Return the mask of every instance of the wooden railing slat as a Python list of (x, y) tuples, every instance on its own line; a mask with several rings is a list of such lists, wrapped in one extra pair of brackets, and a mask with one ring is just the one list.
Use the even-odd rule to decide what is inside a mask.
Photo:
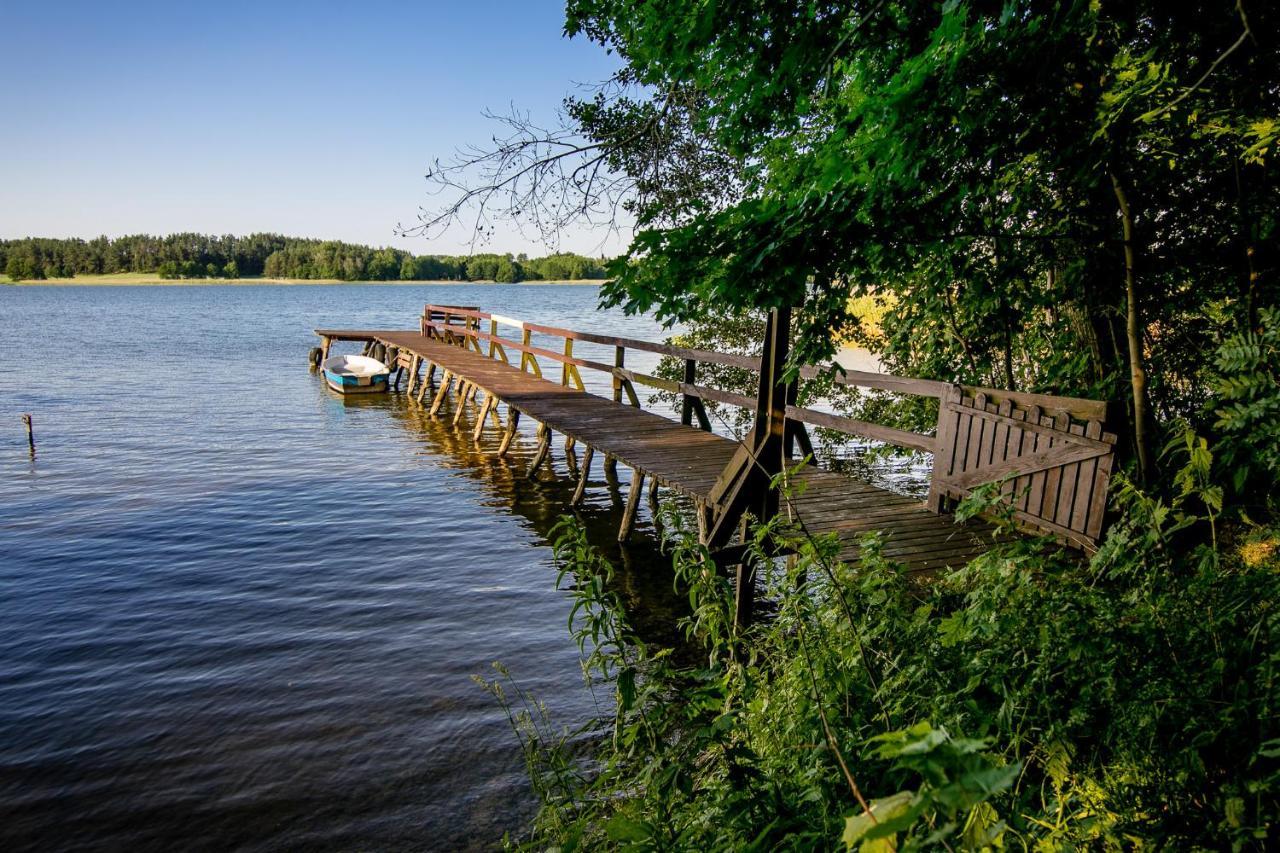
[(826, 427), (899, 446), (924, 452), (934, 452), (936, 445), (935, 438), (916, 433), (805, 408), (786, 406), (787, 418), (818, 426)]

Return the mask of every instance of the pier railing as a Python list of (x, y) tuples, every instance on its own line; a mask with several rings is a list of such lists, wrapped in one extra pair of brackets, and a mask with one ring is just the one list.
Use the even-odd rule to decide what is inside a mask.
[[(805, 455), (813, 454), (805, 424), (933, 455), (928, 507), (939, 513), (985, 484), (999, 483), (999, 491), (1015, 520), (1087, 550), (1095, 547), (1101, 532), (1117, 436), (1104, 431), (1106, 402), (973, 386), (863, 371), (804, 366), (799, 379), (811, 380), (823, 375), (838, 384), (938, 399), (938, 424), (933, 434), (918, 433), (795, 405), (797, 382), (776, 388), (784, 400), (770, 401), (787, 459), (796, 444)], [(580, 370), (593, 370), (611, 376), (613, 401), (640, 407), (636, 384), (681, 395), (681, 423), (712, 429), (703, 400), (757, 411), (757, 441), (769, 431), (760, 425), (768, 414), (763, 400), (770, 384), (762, 379), (760, 397), (752, 397), (698, 383), (700, 365), (721, 365), (760, 373), (764, 361), (776, 380), (781, 363), (766, 352), (762, 359), (527, 322), (471, 307), (428, 304), (421, 318), (422, 334), (475, 350), (542, 378), (541, 357), (560, 364), (560, 384), (584, 390)], [(682, 381), (670, 380), (627, 367), (628, 349), (684, 360)], [(574, 355), (575, 341), (614, 347), (613, 364)], [(534, 334), (563, 340), (559, 350), (533, 344)], [(751, 452), (742, 464), (759, 465), (758, 453)], [(503, 336), (504, 329), (520, 337)], [(508, 351), (520, 354), (516, 362)]]

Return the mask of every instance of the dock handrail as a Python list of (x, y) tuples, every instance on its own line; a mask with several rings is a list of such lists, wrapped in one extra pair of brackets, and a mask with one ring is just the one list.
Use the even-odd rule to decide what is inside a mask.
[[(798, 376), (808, 381), (823, 375), (842, 385), (870, 388), (939, 399), (938, 427), (932, 436), (794, 405), (794, 392), (782, 409), (788, 456), (794, 440), (806, 454), (813, 452), (804, 423), (934, 455), (927, 506), (937, 513), (985, 483), (998, 483), (1015, 519), (1085, 549), (1095, 547), (1101, 531), (1116, 436), (1103, 431), (1108, 405), (1105, 401), (1005, 390), (831, 367), (803, 366)], [(759, 411), (757, 398), (697, 384), (698, 365), (714, 364), (761, 372), (761, 359), (527, 322), (470, 307), (427, 304), (421, 320), (422, 333), (483, 353), (511, 364), (506, 348), (521, 352), (519, 369), (542, 376), (539, 355), (562, 365), (561, 384), (584, 389), (579, 368), (611, 375), (614, 401), (641, 407), (634, 386), (638, 384), (682, 395), (681, 423), (711, 430), (703, 399)], [(672, 381), (625, 367), (627, 348), (685, 360), (684, 381)], [(573, 355), (574, 340), (615, 347), (614, 365)], [(532, 344), (533, 333), (564, 339), (563, 352)], [(520, 331), (520, 342), (500, 336), (501, 328)]]
[[(696, 383), (697, 365), (714, 364), (759, 372), (759, 358), (691, 348), (624, 337), (611, 336), (528, 322), (472, 308), (428, 304), (424, 310), (422, 324), (424, 335), (431, 329), (446, 339), (452, 337), (455, 342), (474, 341), (477, 352), (485, 352), (478, 342), (489, 342), (488, 356), (493, 357), (508, 347), (522, 353), (521, 368), (526, 370), (530, 362), (540, 376), (535, 356), (542, 356), (569, 367), (595, 370), (613, 376), (616, 390), (625, 392), (634, 405), (638, 405), (632, 385), (637, 384), (683, 395), (682, 421), (685, 409), (692, 409), (705, 430), (710, 428), (699, 401), (706, 400), (753, 410), (756, 405), (756, 398)], [(923, 452), (933, 452), (936, 446), (931, 436), (789, 404), (786, 415), (792, 420)], [(839, 384), (873, 388), (923, 396), (940, 397), (947, 383), (859, 371), (838, 369), (831, 378)], [(625, 368), (625, 349), (632, 349), (686, 360), (684, 381), (674, 381)], [(572, 340), (615, 347), (615, 365), (572, 356)], [(566, 343), (563, 353), (530, 344), (531, 333), (563, 338)], [(829, 371), (808, 365), (800, 370), (800, 378), (813, 379)], [(519, 343), (499, 335), (499, 327), (521, 331), (524, 339)], [(479, 322), (489, 322), (489, 332), (479, 329)]]

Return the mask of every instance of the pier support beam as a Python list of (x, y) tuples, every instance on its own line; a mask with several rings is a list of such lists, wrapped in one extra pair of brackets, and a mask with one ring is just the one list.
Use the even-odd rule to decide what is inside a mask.
[(480, 410), (473, 432), (473, 441), (479, 443), (489, 412), (495, 405), (495, 397), (490, 393), (486, 393), (485, 398)]
[(436, 369), (435, 363), (428, 363), (428, 370), (425, 376), (420, 377), (418, 384), (418, 391), (416, 401), (421, 407), (429, 390), (435, 390), (434, 374)]
[(636, 468), (633, 472), (626, 505), (618, 535), (618, 541), (623, 544), (629, 539), (635, 524), (639, 504), (645, 481), (645, 474)]
[(540, 424), (538, 431), (539, 443), (525, 477), (529, 479), (535, 479), (538, 470), (547, 458), (549, 450), (552, 435), (550, 427), (545, 424)]
[(588, 483), (592, 461), (595, 451), (591, 445), (585, 445), (578, 478), (578, 482), (570, 503), (571, 506), (578, 506), (583, 500)]
[(513, 408), (508, 405), (508, 420), (506, 429), (497, 452), (499, 458), (505, 457), (517, 432), (520, 419), (520, 414), (519, 410)]
[(453, 381), (453, 376), (448, 370), (444, 370), (441, 382), (434, 399), (429, 413), (431, 417), (435, 417), (443, 404), (444, 400)]
[(457, 426), (465, 409), (466, 404), (474, 390), (475, 386), (471, 383), (463, 381), (460, 385), (457, 402), (452, 421), (453, 426)]
[(575, 448), (576, 444), (576, 440), (567, 436), (564, 443), (565, 460), (570, 476), (577, 477), (579, 468)]
[(408, 378), (405, 391), (407, 396), (412, 399), (419, 380), (419, 372), (421, 361), (421, 357), (415, 354), (411, 359), (411, 364), (408, 373)]

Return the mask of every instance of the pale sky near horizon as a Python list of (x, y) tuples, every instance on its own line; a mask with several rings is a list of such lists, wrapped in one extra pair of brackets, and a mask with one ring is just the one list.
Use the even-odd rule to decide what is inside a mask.
[[(564, 38), (561, 0), (324, 4), (233, 0), (216, 4), (41, 2), (9, 0), (0, 16), (5, 45), (0, 82), (0, 237), (77, 237), (186, 231), (241, 234), (263, 231), (405, 248), (417, 254), (466, 252), (471, 235), (463, 228), (434, 241), (394, 236), (395, 226), (414, 223), (419, 207), (433, 205), (424, 176), (434, 158), (448, 159), (461, 145), (486, 142), (498, 129), (482, 112), (517, 108), (550, 123), (565, 95), (608, 77), (619, 61), (583, 38)], [(546, 252), (534, 233), (522, 237), (511, 224), (497, 223), (497, 234), (477, 251)], [(617, 238), (601, 246), (602, 233), (563, 234), (561, 249), (593, 253), (624, 248)]]

